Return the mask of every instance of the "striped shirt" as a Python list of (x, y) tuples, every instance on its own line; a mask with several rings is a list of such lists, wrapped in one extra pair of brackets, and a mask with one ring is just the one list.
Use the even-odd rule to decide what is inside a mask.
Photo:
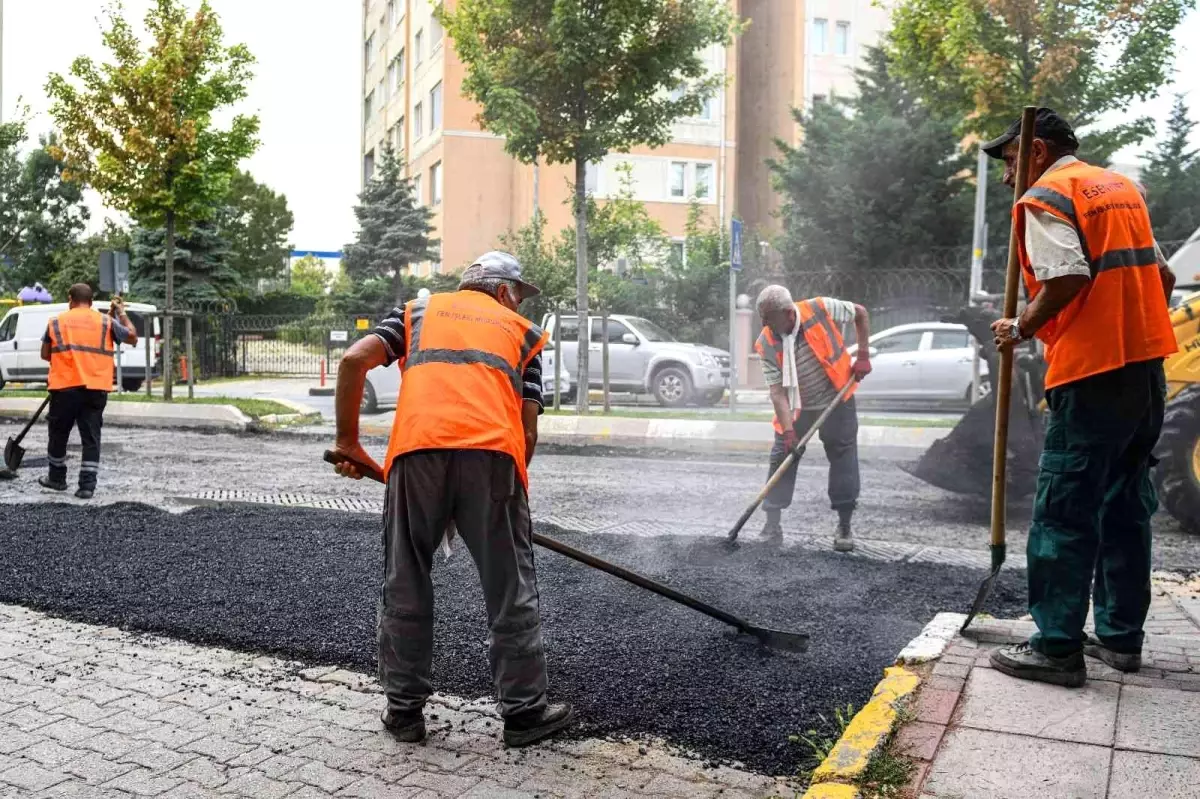
[[(390, 314), (374, 329), (373, 334), (379, 338), (384, 346), (388, 357), (385, 365), (391, 365), (406, 354), (407, 348), (403, 308), (394, 308)], [(539, 408), (539, 414), (544, 411), (542, 372), (542, 360), (540, 352), (532, 358), (523, 373), (523, 400), (536, 403)]]
[[(838, 392), (821, 363), (803, 335), (796, 335), (795, 358), (797, 379), (801, 401), (801, 407), (805, 410), (818, 410), (827, 407), (836, 397)], [(833, 325), (843, 326), (855, 318), (855, 304), (847, 301), (823, 297), (822, 301)], [(760, 360), (766, 386), (780, 385), (783, 381), (783, 373), (779, 365), (769, 358)]]

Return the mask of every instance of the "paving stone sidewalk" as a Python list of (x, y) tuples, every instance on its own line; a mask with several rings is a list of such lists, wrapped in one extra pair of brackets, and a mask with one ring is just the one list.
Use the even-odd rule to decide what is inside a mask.
[(489, 704), (436, 695), (425, 711), (431, 734), (423, 745), (399, 744), (379, 727), (380, 694), (373, 677), (331, 668), (306, 668), (301, 664), (63, 620), (17, 606), (0, 605), (0, 797), (252, 797), (259, 799), (316, 797), (481, 798), (554, 797), (749, 797), (792, 794), (781, 781), (729, 768), (705, 768), (702, 762), (671, 754), (662, 743), (596, 740), (552, 743), (520, 751), (506, 751), (498, 740), (501, 723)]
[(1031, 621), (975, 621), (965, 636), (955, 636), (923, 684), (915, 708), (915, 718), (897, 732), (896, 748), (918, 762), (912, 795), (925, 799), (1186, 799), (1200, 795), (1200, 627), (1200, 615), (1192, 616), (1186, 593), (1157, 583), (1140, 673), (1124, 674), (1088, 657), (1088, 684), (1079, 690), (1013, 679), (992, 669), (987, 656), (996, 647), (1026, 640), (1035, 628)]

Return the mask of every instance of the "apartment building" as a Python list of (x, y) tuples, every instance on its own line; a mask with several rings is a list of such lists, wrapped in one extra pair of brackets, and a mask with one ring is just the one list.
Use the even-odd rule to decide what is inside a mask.
[[(503, 138), (481, 129), (476, 120), (478, 106), (460, 95), (465, 70), (433, 14), (437, 0), (363, 0), (362, 180), (369, 180), (384, 149), (390, 145), (402, 156), (421, 202), (433, 207), (436, 232), (441, 241), (441, 262), (412, 265), (415, 274), (460, 270), (480, 253), (497, 246), (500, 236), (528, 224), (537, 206), (546, 217), (550, 235), (572, 224), (569, 200), (573, 165), (522, 165), (505, 153)], [(727, 86), (694, 117), (676, 122), (668, 145), (612, 154), (588, 168), (587, 186), (599, 199), (617, 192), (627, 164), (635, 194), (681, 248), (690, 202), (698, 202), (710, 220), (725, 222), (735, 213), (764, 230), (772, 224), (773, 194), (763, 161), (775, 155), (774, 138), (796, 141), (789, 108), (806, 103), (809, 88), (833, 91), (842, 75), (838, 22), (849, 21), (844, 48), (858, 52), (853, 26), (859, 11), (835, 12), (840, 6), (870, 8), (870, 0), (825, 0), (833, 52), (806, 59), (803, 0), (730, 0), (736, 11), (753, 20), (746, 35), (729, 48), (715, 47), (703, 55), (711, 70), (728, 75)], [(738, 146), (743, 134), (753, 141), (750, 147)], [(812, 87), (805, 86), (806, 74), (814, 75)], [(741, 110), (749, 102), (750, 119)]]

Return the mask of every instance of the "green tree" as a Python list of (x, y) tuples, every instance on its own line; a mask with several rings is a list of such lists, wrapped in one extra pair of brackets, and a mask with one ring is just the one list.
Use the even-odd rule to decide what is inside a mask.
[[(174, 260), (171, 271), (174, 277), (176, 303), (184, 305), (238, 296), (242, 290), (241, 276), (232, 264), (232, 253), (212, 221), (198, 221), (178, 237), (169, 251)], [(139, 228), (134, 229), (131, 240), (130, 269), (131, 293), (161, 304), (166, 293), (165, 274), (168, 248), (166, 231), (161, 228)]]
[(419, 205), (411, 179), (403, 177), (403, 165), (390, 146), (384, 150), (382, 161), (360, 195), (354, 213), (360, 225), (354, 242), (345, 246), (342, 267), (349, 278), (358, 281), (386, 278), (392, 279), (394, 301), (398, 306), (404, 298), (404, 267), (414, 263), (438, 258), (435, 240), (429, 238), (432, 231), (432, 209)]
[(298, 259), (291, 267), (291, 288), (293, 293), (311, 297), (319, 297), (324, 295), (332, 279), (326, 268), (324, 260), (310, 254)]
[(294, 225), (294, 217), (288, 206), (286, 197), (257, 182), (245, 171), (239, 170), (232, 175), (226, 195), (215, 212), (214, 221), (223, 238), (228, 242), (232, 264), (242, 277), (244, 286), (252, 286), (259, 280), (279, 277), (285, 270), (287, 259), (291, 249), (287, 239)]
[[(1023, 106), (1030, 104), (1053, 107), (1078, 127), (1092, 125), (1105, 113), (1126, 109), (1131, 102), (1154, 96), (1169, 79), (1175, 51), (1174, 31), (1195, 0), (903, 0), (894, 8), (887, 46), (898, 71), (941, 114), (960, 121), (958, 133), (994, 137), (1019, 116)], [(1104, 131), (1090, 131), (1084, 146), (1095, 160), (1104, 160), (1122, 146), (1139, 141), (1153, 131), (1152, 119), (1131, 119)]]
[(1157, 238), (1161, 242), (1187, 239), (1200, 227), (1200, 154), (1190, 143), (1196, 123), (1190, 119), (1189, 110), (1183, 96), (1177, 94), (1167, 128), (1167, 133), (1154, 150), (1146, 155), (1147, 164), (1140, 177), (1147, 190), (1147, 202)]
[[(86, 56), (75, 59), (67, 76), (52, 74), (45, 88), (52, 101), (51, 112), (63, 134), (61, 144), (52, 151), (66, 163), (68, 177), (75, 177), (101, 193), (111, 207), (129, 214), (140, 226), (165, 227), (163, 294), (166, 308), (174, 308), (175, 236), (200, 221), (209, 219), (227, 193), (238, 163), (257, 148), (258, 117), (237, 114), (223, 130), (217, 123), (225, 110), (246, 97), (253, 57), (244, 45), (224, 46), (220, 22), (206, 0), (192, 16), (180, 0), (155, 0), (143, 21), (150, 41), (147, 49), (116, 3), (110, 8), (102, 37), (112, 59), (101, 66)], [(164, 327), (164, 361), (172, 365), (172, 318), (166, 317)], [(172, 398), (172, 368), (164, 373), (164, 399)]]
[(776, 185), (783, 195), (784, 234), (780, 242), (787, 272), (800, 272), (830, 268), (848, 271), (916, 264), (932, 249), (971, 242), (973, 187), (967, 180), (968, 159), (962, 154), (953, 122), (937, 116), (894, 75), (883, 52), (873, 49), (867, 56), (868, 67), (858, 73), (858, 95), (852, 100), (837, 98), (816, 105), (810, 114), (795, 113), (806, 134), (795, 149), (781, 144), (782, 158), (772, 164)]
[[(551, 163), (575, 164), (574, 199), (576, 222), (576, 304), (581, 323), (586, 324), (588, 309), (589, 242), (585, 180), (587, 164), (599, 162), (610, 150), (625, 151), (638, 144), (660, 146), (669, 140), (674, 119), (700, 112), (703, 102), (714, 95), (723, 83), (723, 76), (709, 74), (701, 54), (712, 45), (729, 44), (738, 26), (725, 0), (554, 0), (458, 0), (455, 11), (437, 11), (466, 68), (462, 93), (482, 106), (479, 120), (484, 127), (505, 137), (505, 150), (525, 164), (544, 158)], [(586, 348), (579, 348), (579, 384), (586, 384), (588, 369)], [(588, 393), (580, 391), (579, 410), (587, 411)]]
[[(99, 261), (101, 252), (106, 250), (130, 252), (130, 232), (109, 220), (105, 220), (104, 231), (71, 243), (53, 253), (54, 270), (45, 286), (57, 300), (65, 298), (71, 285), (87, 282), (98, 296), (105, 296), (99, 289)], [(135, 294), (129, 299), (137, 299)]]

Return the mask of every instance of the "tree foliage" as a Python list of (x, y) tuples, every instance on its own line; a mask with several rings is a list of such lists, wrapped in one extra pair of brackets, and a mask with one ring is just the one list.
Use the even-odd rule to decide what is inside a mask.
[(973, 189), (967, 179), (971, 161), (962, 154), (953, 122), (937, 115), (893, 74), (884, 52), (872, 49), (858, 77), (858, 95), (850, 100), (836, 98), (816, 105), (810, 114), (795, 113), (806, 134), (795, 149), (781, 143), (782, 157), (772, 165), (777, 187), (783, 194), (784, 233), (781, 242), (787, 271), (799, 272), (823, 269), (860, 270), (918, 263), (930, 249), (970, 243)]
[(1140, 177), (1147, 190), (1147, 202), (1157, 239), (1161, 241), (1174, 241), (1189, 238), (1200, 226), (1200, 153), (1189, 143), (1197, 123), (1190, 119), (1188, 107), (1182, 95), (1177, 95), (1167, 127), (1166, 135), (1152, 152), (1146, 154), (1147, 164)]
[(432, 209), (419, 204), (411, 180), (403, 176), (403, 165), (392, 148), (387, 147), (375, 173), (367, 183), (354, 210), (359, 226), (355, 242), (345, 245), (342, 266), (347, 277), (356, 281), (390, 278), (393, 284), (393, 296), (397, 304), (401, 303), (405, 267), (410, 264), (438, 258), (435, 240), (430, 238), (432, 231)]
[[(212, 221), (201, 221), (194, 224), (187, 233), (179, 237), (172, 249), (177, 303), (186, 307), (192, 303), (236, 297), (242, 290), (241, 276), (232, 264), (232, 252)], [(165, 281), (166, 236), (164, 229), (138, 227), (132, 232), (130, 260), (130, 282), (133, 295), (163, 305), (166, 290)]]
[[(84, 283), (90, 285), (98, 297), (108, 296), (99, 290), (99, 262), (101, 251), (130, 251), (130, 232), (106, 219), (104, 231), (70, 243), (53, 253), (54, 270), (44, 285), (56, 299), (65, 298), (68, 290), (73, 284)], [(135, 293), (129, 299), (138, 299)]]
[(227, 193), (215, 211), (214, 222), (231, 250), (231, 262), (247, 286), (260, 279), (277, 278), (284, 272), (290, 249), (288, 238), (294, 224), (294, 217), (288, 206), (286, 197), (257, 182), (246, 171), (237, 170), (230, 181)]
[[(1174, 31), (1195, 0), (910, 0), (904, 0), (895, 7), (887, 46), (898, 71), (931, 106), (960, 121), (958, 133), (994, 137), (1018, 117), (1026, 104), (1053, 107), (1078, 127), (1090, 126), (1106, 113), (1121, 110), (1134, 101), (1151, 98), (1169, 78), (1175, 51)], [(1089, 131), (1085, 147), (1094, 160), (1103, 160), (1122, 146), (1138, 141), (1153, 132), (1152, 119), (1130, 119), (1105, 131)]]
[(324, 295), (331, 281), (324, 260), (310, 254), (302, 257), (291, 265), (291, 292), (302, 296), (315, 297), (320, 297)]

